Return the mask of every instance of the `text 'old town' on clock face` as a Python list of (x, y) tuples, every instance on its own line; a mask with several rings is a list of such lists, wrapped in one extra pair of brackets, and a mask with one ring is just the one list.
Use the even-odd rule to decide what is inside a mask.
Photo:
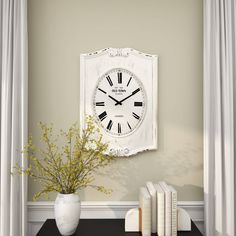
[(99, 79), (96, 87), (94, 93), (93, 102), (94, 114), (100, 126), (110, 135), (119, 137), (131, 134), (138, 128), (142, 121), (145, 115), (146, 105), (146, 96), (143, 85), (137, 77), (133, 73), (128, 70), (121, 68), (115, 68), (107, 72)]

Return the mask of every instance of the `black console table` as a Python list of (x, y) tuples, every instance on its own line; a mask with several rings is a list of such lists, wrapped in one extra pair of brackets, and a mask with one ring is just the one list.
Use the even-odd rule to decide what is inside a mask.
[[(81, 219), (79, 223), (79, 225), (76, 232), (75, 232), (74, 236), (141, 236), (141, 233), (136, 232), (132, 233), (128, 233), (124, 231), (124, 226), (125, 222), (124, 219)], [(54, 219), (47, 219), (46, 221), (41, 228), (37, 235), (38, 236), (61, 236), (61, 235), (58, 230)], [(192, 221), (192, 231), (190, 232), (179, 231), (177, 236), (202, 236), (202, 235), (194, 223)], [(152, 236), (156, 236), (156, 234), (152, 234)]]

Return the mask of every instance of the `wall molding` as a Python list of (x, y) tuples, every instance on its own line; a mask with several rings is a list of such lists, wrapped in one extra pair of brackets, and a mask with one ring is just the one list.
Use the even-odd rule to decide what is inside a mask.
[[(124, 218), (126, 213), (129, 209), (138, 207), (138, 201), (81, 201), (81, 219), (90, 219), (97, 218), (95, 219), (104, 218), (117, 219)], [(42, 201), (40, 202), (28, 202), (27, 206), (28, 210), (28, 236), (35, 236), (38, 231), (46, 219), (50, 218), (54, 218), (54, 201)], [(204, 203), (201, 201), (179, 201), (178, 206), (183, 208), (188, 211), (192, 219), (199, 228), (201, 232), (203, 232), (204, 218)]]

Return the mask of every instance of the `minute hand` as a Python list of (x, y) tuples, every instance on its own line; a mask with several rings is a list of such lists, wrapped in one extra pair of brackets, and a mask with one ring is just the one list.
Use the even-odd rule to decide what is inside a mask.
[(121, 103), (129, 98), (134, 95), (141, 90), (140, 89), (139, 87), (137, 90), (136, 88), (136, 90), (132, 92), (132, 94), (123, 99), (115, 104), (116, 105), (120, 104)]

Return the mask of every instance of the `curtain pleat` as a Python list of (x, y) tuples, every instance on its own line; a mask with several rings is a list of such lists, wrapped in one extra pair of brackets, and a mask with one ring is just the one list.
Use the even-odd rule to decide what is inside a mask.
[(235, 82), (236, 76), (235, 69), (236, 65), (235, 56), (235, 42), (236, 38), (235, 31), (235, 14), (236, 10), (235, 0), (205, 0), (204, 5), (204, 189), (205, 211), (205, 232), (207, 236), (235, 236), (235, 213), (235, 183), (235, 151), (234, 149), (236, 129), (236, 118), (235, 113), (236, 109), (236, 91)]
[(14, 171), (14, 167), (18, 162), (22, 167), (27, 167), (27, 162), (22, 157), (21, 151), (27, 139), (27, 107), (28, 85), (27, 50), (27, 0), (1, 0), (1, 5), (0, 40), (0, 69), (1, 75), (0, 79), (1, 101), (1, 131), (0, 142), (1, 140), (0, 179), (1, 183), (0, 188), (0, 198), (1, 202), (0, 217), (0, 236), (27, 236), (26, 226), (27, 218), (26, 214), (27, 192), (27, 180), (25, 176), (19, 176), (10, 174)]

